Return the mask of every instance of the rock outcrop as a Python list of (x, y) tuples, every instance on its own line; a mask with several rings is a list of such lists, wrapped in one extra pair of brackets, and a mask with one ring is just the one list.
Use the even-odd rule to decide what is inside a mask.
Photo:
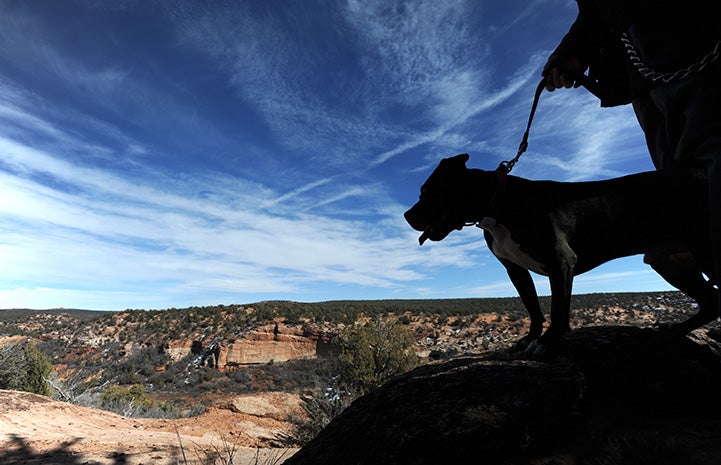
[(345, 465), (471, 463), (496, 464), (573, 465), (708, 465), (721, 463), (721, 363), (708, 344), (652, 329), (616, 326), (582, 328), (569, 333), (551, 357), (540, 361), (510, 350), (423, 366), (392, 380), (351, 405), (311, 442), (288, 460), (285, 465)]
[(274, 362), (281, 362), (301, 358), (311, 358), (316, 356), (317, 335), (310, 336), (304, 333), (302, 329), (278, 324), (259, 327), (240, 338), (228, 344), (226, 348), (221, 350), (217, 366), (224, 367)]

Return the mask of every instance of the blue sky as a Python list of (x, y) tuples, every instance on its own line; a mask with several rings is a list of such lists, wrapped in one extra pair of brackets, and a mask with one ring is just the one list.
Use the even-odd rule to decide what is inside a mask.
[[(516, 295), (502, 269), (486, 248), (480, 229), (466, 228), (442, 241), (418, 246), (418, 234), (405, 223), (402, 213), (416, 201), (419, 187), (441, 158), (465, 152), (472, 154), (468, 166), (490, 170), (517, 153), (542, 64), (577, 14), (574, 0), (375, 1), (341, 0), (151, 1), (0, 1), (0, 307), (69, 307), (112, 310), (243, 303), (275, 299), (310, 301), (345, 299), (490, 297)], [(512, 173), (532, 179), (593, 180), (653, 169), (631, 107), (601, 109), (592, 96), (580, 89), (543, 93), (530, 138), (530, 147)], [(669, 287), (635, 256), (605, 265), (576, 279), (576, 293), (665, 290)], [(547, 278), (536, 276), (540, 292), (548, 295)]]

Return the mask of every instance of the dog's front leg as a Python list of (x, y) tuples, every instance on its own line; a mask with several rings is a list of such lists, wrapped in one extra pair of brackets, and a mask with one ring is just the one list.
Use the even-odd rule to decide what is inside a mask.
[(525, 351), (535, 357), (543, 357), (551, 347), (557, 344), (563, 335), (570, 330), (570, 314), (572, 289), (576, 255), (564, 241), (557, 249), (557, 253), (560, 260), (557, 265), (549, 275), (549, 279), (551, 291), (551, 320), (548, 328), (542, 336), (529, 345)]
[(570, 294), (572, 285), (572, 281), (560, 276), (550, 276), (551, 298), (551, 321), (546, 331), (539, 338), (532, 341), (525, 350), (525, 352), (535, 358), (543, 358), (558, 342), (561, 338), (570, 328), (570, 305), (571, 301)]
[(545, 321), (536, 290), (531, 274), (528, 270), (506, 259), (499, 259), (505, 268), (508, 275), (530, 317), (530, 328), (529, 333), (518, 341), (517, 346), (520, 349), (525, 349), (531, 342), (539, 337), (543, 330), (543, 325)]

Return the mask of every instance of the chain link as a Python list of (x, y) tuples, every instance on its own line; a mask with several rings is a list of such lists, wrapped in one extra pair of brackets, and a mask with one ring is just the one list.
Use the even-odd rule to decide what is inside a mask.
[(646, 65), (640, 57), (628, 34), (623, 32), (621, 39), (626, 51), (628, 57), (632, 64), (643, 77), (650, 80), (655, 83), (659, 81), (666, 83), (673, 81), (684, 79), (690, 75), (701, 71), (716, 60), (721, 54), (721, 41), (717, 42), (713, 50), (707, 54), (699, 61), (690, 65), (686, 68), (672, 72), (662, 73), (656, 71)]

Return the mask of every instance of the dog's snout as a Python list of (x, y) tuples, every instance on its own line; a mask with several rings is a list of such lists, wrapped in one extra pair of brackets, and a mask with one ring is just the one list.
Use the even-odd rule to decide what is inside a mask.
[(412, 209), (410, 209), (404, 212), (404, 217), (407, 222), (412, 226), (413, 224)]
[(414, 210), (415, 206), (408, 210), (404, 213), (404, 217), (409, 225), (414, 229), (418, 231), (422, 231), (425, 229), (425, 225), (421, 224)]

